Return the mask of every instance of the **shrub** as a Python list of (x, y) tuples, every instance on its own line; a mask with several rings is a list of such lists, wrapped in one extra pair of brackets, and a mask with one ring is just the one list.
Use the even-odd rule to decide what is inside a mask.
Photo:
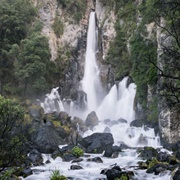
[(83, 149), (82, 149), (77, 146), (75, 146), (72, 150), (72, 154), (77, 157), (83, 156), (84, 152)]
[(59, 37), (63, 34), (64, 30), (64, 26), (62, 21), (56, 16), (54, 20), (54, 22), (52, 26), (55, 33), (57, 37)]

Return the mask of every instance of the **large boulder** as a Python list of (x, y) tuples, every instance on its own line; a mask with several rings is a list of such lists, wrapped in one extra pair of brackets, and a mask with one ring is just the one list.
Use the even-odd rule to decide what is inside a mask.
[(95, 112), (93, 111), (90, 113), (89, 113), (85, 121), (86, 126), (90, 128), (91, 129), (93, 129), (94, 126), (98, 125), (99, 121), (99, 120)]
[(129, 180), (131, 177), (132, 175), (133, 177), (134, 173), (129, 171), (130, 172), (126, 171), (122, 171), (120, 167), (116, 165), (110, 169), (103, 169), (100, 174), (102, 174), (106, 175), (108, 180), (117, 180), (115, 179)]
[(95, 133), (82, 139), (79, 143), (85, 148), (87, 153), (101, 153), (108, 148), (111, 148), (112, 144), (113, 146), (114, 141), (113, 137), (111, 133)]
[(43, 162), (43, 158), (41, 154), (38, 150), (34, 149), (30, 151), (28, 155), (27, 161), (28, 165), (29, 163), (34, 165), (35, 166), (41, 165)]
[(104, 155), (104, 157), (114, 157), (114, 159), (116, 154), (117, 156), (115, 157), (118, 157), (119, 153), (120, 151), (121, 153), (121, 148), (118, 146), (112, 146), (107, 148), (106, 149)]
[(142, 127), (143, 125), (143, 120), (139, 119), (135, 119), (137, 120), (133, 120), (130, 124), (131, 128), (132, 126), (137, 127)]
[(64, 142), (62, 138), (61, 138), (59, 134), (55, 129), (55, 128), (51, 122), (49, 121), (46, 122), (42, 124), (34, 130), (34, 135), (31, 137), (33, 138), (32, 140), (34, 143), (34, 148), (36, 148), (39, 152), (44, 153), (52, 153), (57, 149), (59, 145), (64, 144)]

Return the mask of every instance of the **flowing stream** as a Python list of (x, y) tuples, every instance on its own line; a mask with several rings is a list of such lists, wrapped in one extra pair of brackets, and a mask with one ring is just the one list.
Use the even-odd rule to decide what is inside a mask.
[[(86, 107), (83, 111), (75, 107), (72, 101), (69, 106), (61, 98), (58, 92), (58, 88), (54, 88), (47, 96), (45, 100), (41, 105), (44, 109), (45, 113), (49, 113), (55, 111), (66, 111), (72, 116), (78, 116), (84, 120), (90, 112), (95, 111), (100, 121), (98, 125), (93, 128), (93, 130), (89, 130), (84, 133), (83, 137), (90, 135), (95, 132), (103, 132), (107, 127), (112, 134), (114, 139), (115, 145), (119, 145), (123, 142), (127, 145), (131, 147), (151, 146), (156, 147), (160, 147), (159, 136), (156, 137), (153, 129), (142, 127), (130, 127), (130, 123), (135, 119), (135, 112), (133, 108), (136, 91), (136, 86), (133, 82), (127, 85), (128, 77), (126, 77), (118, 84), (113, 86), (105, 96), (99, 74), (99, 68), (96, 60), (97, 46), (97, 30), (95, 18), (95, 12), (91, 12), (90, 16), (88, 32), (86, 56), (84, 74), (82, 81), (82, 89), (87, 95)], [(118, 158), (107, 158), (103, 157), (103, 154), (90, 154), (91, 157), (101, 157), (104, 163), (100, 164), (93, 162), (87, 162), (85, 157), (83, 157), (84, 161), (77, 163), (84, 168), (81, 170), (70, 170), (71, 162), (63, 162), (61, 158), (52, 159), (50, 155), (44, 155), (44, 162), (49, 159), (51, 164), (46, 164), (42, 166), (34, 167), (34, 174), (26, 178), (26, 180), (48, 180), (53, 170), (60, 170), (60, 173), (68, 177), (72, 177), (77, 180), (89, 180), (106, 179), (105, 175), (100, 174), (102, 169), (109, 168), (112, 164), (116, 164), (123, 168), (130, 170), (132, 166), (137, 166), (137, 163), (140, 159), (137, 154), (135, 149), (130, 149), (120, 153), (119, 154)], [(161, 177), (150, 174), (146, 174), (144, 170), (137, 170), (133, 169), (135, 175), (133, 179), (142, 180), (150, 180), (154, 179), (158, 180), (163, 179), (169, 179), (170, 175), (163, 173)], [(110, 124), (105, 123), (105, 120), (110, 120)]]

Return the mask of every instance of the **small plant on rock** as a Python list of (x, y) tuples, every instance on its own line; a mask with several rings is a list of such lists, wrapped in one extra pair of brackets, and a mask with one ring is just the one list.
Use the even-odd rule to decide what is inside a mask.
[(84, 155), (84, 150), (80, 148), (77, 146), (75, 146), (72, 150), (72, 154), (78, 158), (79, 157)]

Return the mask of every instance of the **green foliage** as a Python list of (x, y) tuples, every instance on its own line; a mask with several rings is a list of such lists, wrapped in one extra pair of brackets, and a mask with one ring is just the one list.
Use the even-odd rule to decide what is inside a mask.
[(129, 74), (131, 69), (132, 64), (131, 63), (129, 58), (128, 51), (126, 44), (127, 43), (126, 34), (124, 30), (119, 26), (117, 26), (116, 29), (116, 36), (113, 42), (112, 42), (106, 58), (106, 61), (112, 65), (115, 68), (116, 72), (116, 77), (117, 79), (121, 78), (121, 77)]
[(67, 45), (63, 47), (58, 49), (58, 56), (56, 60), (55, 61), (56, 67), (54, 71), (54, 75), (55, 75), (54, 79), (59, 79), (63, 80), (64, 76), (64, 73), (65, 75), (67, 71), (69, 66), (71, 56), (72, 56), (73, 52), (73, 50), (69, 47), (71, 46)]
[(17, 102), (17, 101), (4, 98), (3, 96), (0, 96), (0, 141), (1, 144), (0, 149), (0, 171), (4, 169), (4, 168), (13, 164), (14, 165), (19, 163), (23, 158), (25, 148), (24, 143), (25, 145), (26, 139), (25, 134), (29, 134), (27, 129), (25, 130), (23, 126), (24, 118), (24, 111)]
[(121, 19), (121, 22), (118, 20), (115, 25), (116, 32), (116, 36), (114, 40), (111, 44), (106, 60), (109, 63), (114, 67), (115, 67), (116, 73), (116, 79), (120, 79), (125, 76), (130, 75), (132, 68), (133, 62), (131, 61), (129, 49), (128, 49), (127, 45), (129, 42), (129, 40), (136, 27), (135, 19), (136, 11), (136, 5), (135, 7), (133, 1), (129, 1), (123, 2), (125, 1), (120, 1), (115, 3), (120, 3), (121, 8), (118, 9), (118, 14), (117, 12), (118, 19)]
[[(14, 59), (11, 54), (10, 52), (12, 49), (14, 44), (19, 44), (21, 40), (25, 38), (27, 36), (29, 28), (34, 19), (36, 15), (36, 10), (33, 6), (29, 0), (18, 0), (14, 1), (10, 0), (1, 0), (0, 3), (0, 56), (0, 93), (7, 93), (6, 91), (10, 92), (12, 87), (16, 84), (18, 83), (17, 82), (13, 73), (14, 68), (13, 65)], [(11, 90), (16, 92), (15, 88)]]
[(19, 51), (14, 66), (15, 64), (15, 74), (17, 78), (21, 83), (21, 87), (25, 95), (26, 94), (36, 94), (39, 92), (37, 91), (45, 92), (48, 87), (48, 85), (47, 80), (49, 75), (50, 69), (52, 62), (50, 62), (50, 51), (48, 45), (48, 40), (43, 36), (38, 33), (34, 33), (36, 34), (33, 34), (29, 37), (21, 41), (21, 43), (19, 47)]
[(156, 51), (157, 47), (155, 43), (149, 40), (144, 40), (142, 36), (138, 33), (132, 38), (130, 43), (131, 45), (131, 58), (133, 62), (132, 76), (135, 81), (137, 85), (137, 95), (138, 101), (142, 104), (144, 108), (146, 108), (147, 100), (147, 85), (150, 84), (156, 84), (157, 80), (157, 70), (150, 61), (156, 62), (156, 58), (157, 56)]
[(148, 108), (149, 110), (147, 118), (147, 121), (152, 122), (156, 122), (154, 123), (158, 122), (158, 107), (157, 96), (156, 96), (151, 100), (153, 101), (148, 103), (150, 103)]
[(75, 146), (72, 150), (72, 154), (77, 157), (83, 156), (84, 154), (84, 153), (83, 149), (82, 149), (77, 146)]
[(0, 179), (3, 180), (7, 180), (11, 179), (14, 172), (15, 172), (14, 169), (9, 169), (11, 170), (6, 170), (5, 173), (4, 171), (2, 175), (0, 175)]
[(50, 180), (66, 180), (68, 179), (64, 176), (59, 174), (61, 173), (57, 170), (54, 170), (51, 175), (50, 178)]
[(59, 37), (63, 34), (64, 30), (64, 26), (62, 22), (56, 14), (55, 20), (54, 18), (54, 22), (52, 26), (55, 33), (57, 37)]

